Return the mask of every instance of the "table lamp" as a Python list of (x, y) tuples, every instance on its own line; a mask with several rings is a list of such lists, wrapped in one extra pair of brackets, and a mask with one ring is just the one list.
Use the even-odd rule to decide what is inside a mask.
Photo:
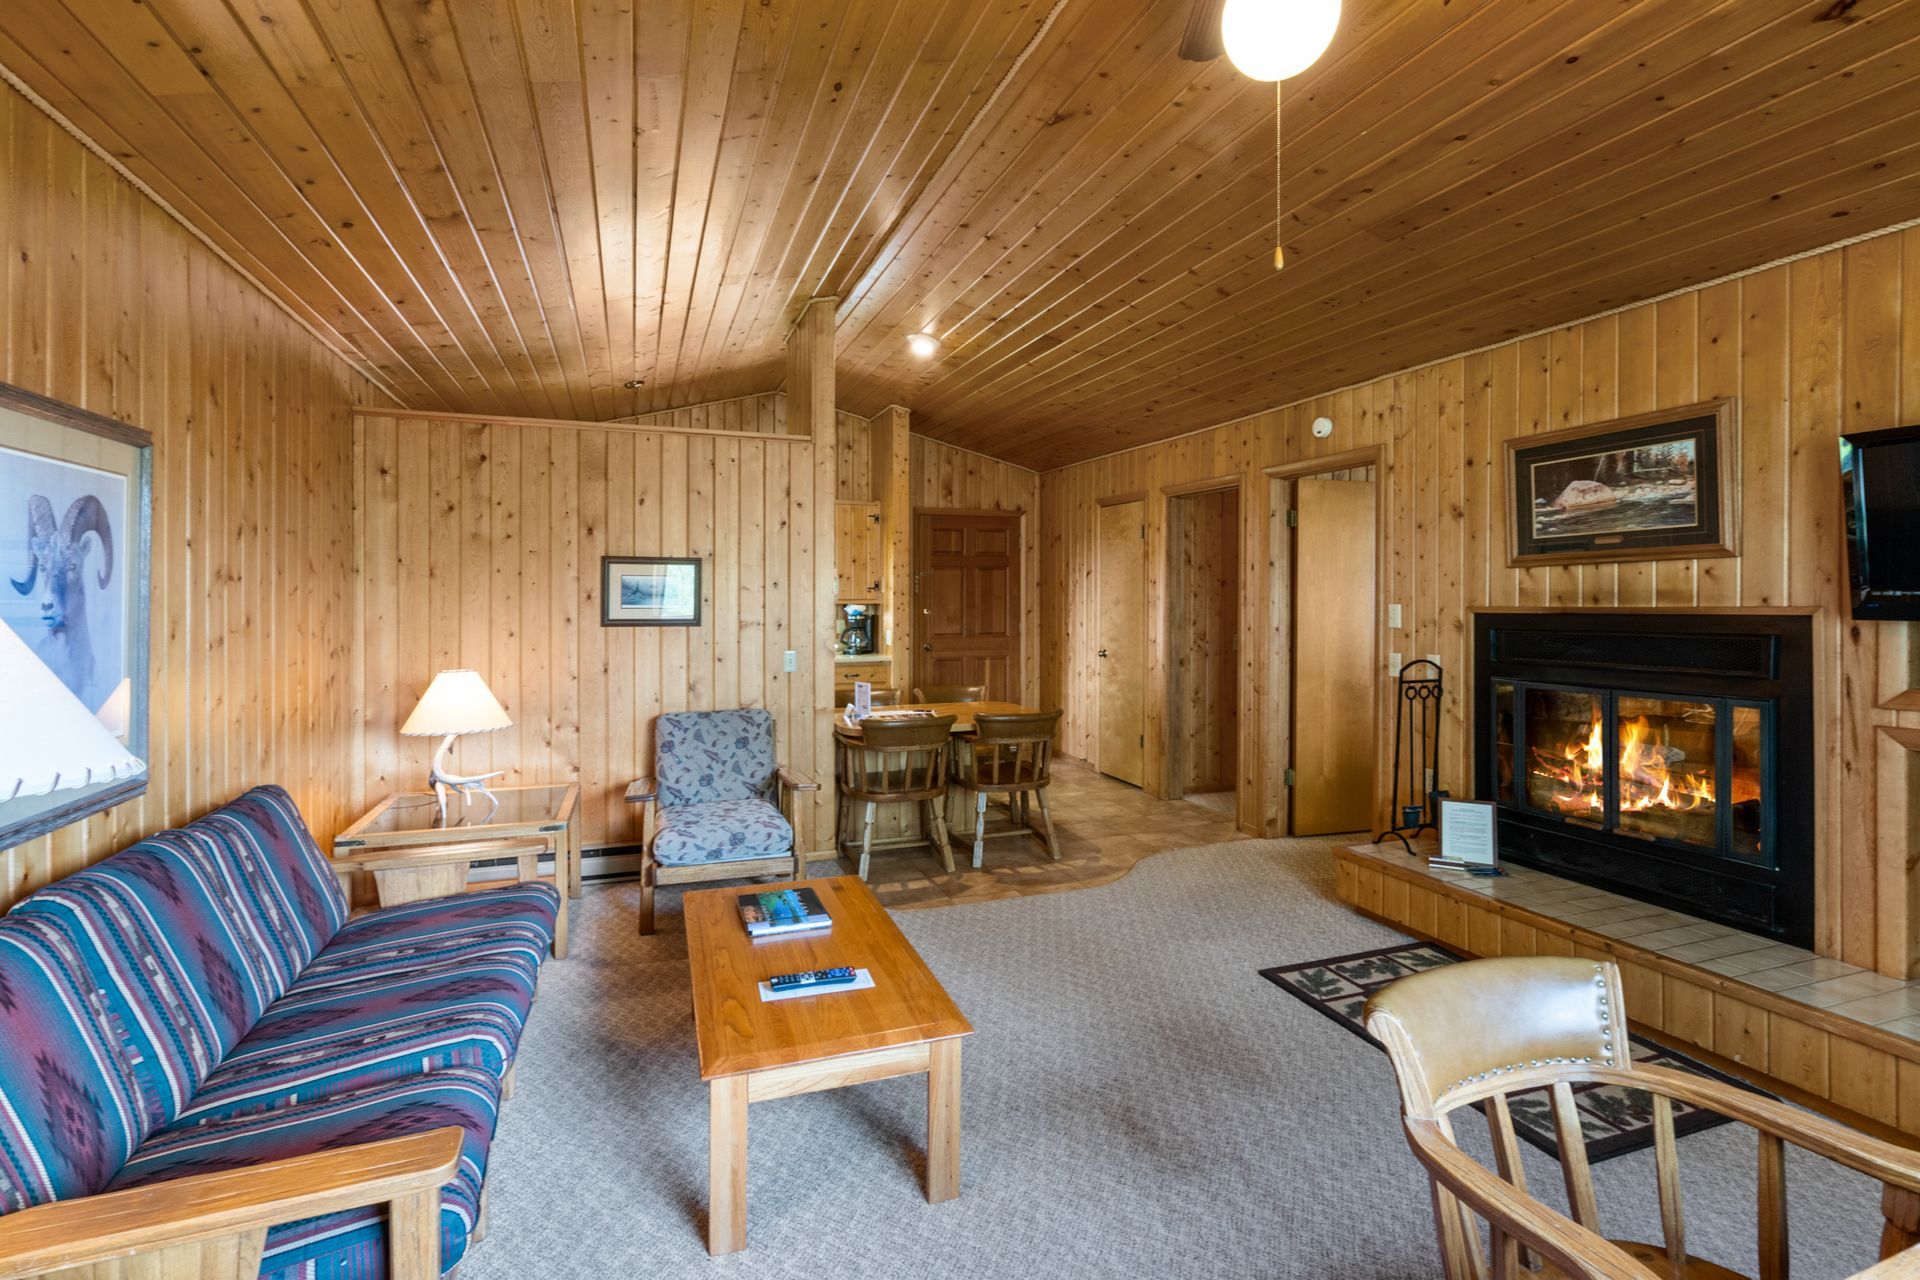
[(122, 780), (146, 769), (66, 687), (6, 623), (0, 623), (0, 722), (15, 729), (0, 736), (0, 804), (21, 797), (34, 797)]
[(512, 722), (481, 676), (472, 669), (444, 670), (435, 677), (400, 731), (405, 736), (445, 736), (433, 759), (429, 782), (439, 804), (441, 825), (446, 824), (447, 794), (450, 790), (461, 794), (464, 806), (475, 792), (485, 796), (493, 803), (488, 816), (498, 807), (498, 799), (485, 784), (486, 780), (503, 775), (504, 770), (466, 777), (450, 773), (451, 753), (457, 738), (463, 734), (489, 732), (510, 726)]

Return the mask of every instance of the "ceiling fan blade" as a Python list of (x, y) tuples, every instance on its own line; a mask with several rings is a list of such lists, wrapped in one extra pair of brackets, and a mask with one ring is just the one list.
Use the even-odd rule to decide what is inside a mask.
[(1182, 59), (1202, 62), (1215, 60), (1224, 54), (1221, 23), (1224, 0), (1194, 0), (1188, 23), (1178, 53)]

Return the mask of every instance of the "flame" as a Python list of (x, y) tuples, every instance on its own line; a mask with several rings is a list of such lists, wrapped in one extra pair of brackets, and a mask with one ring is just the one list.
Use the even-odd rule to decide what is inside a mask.
[[(1672, 768), (1682, 755), (1662, 742), (1656, 742), (1653, 729), (1645, 715), (1621, 724), (1618, 770), (1620, 811), (1627, 813), (1659, 808), (1682, 813), (1712, 808), (1714, 797), (1711, 767), (1701, 772)], [(1565, 815), (1603, 816), (1606, 755), (1601, 717), (1597, 708), (1584, 738), (1571, 738), (1556, 751), (1552, 748), (1534, 749), (1534, 774), (1552, 783), (1551, 804)]]

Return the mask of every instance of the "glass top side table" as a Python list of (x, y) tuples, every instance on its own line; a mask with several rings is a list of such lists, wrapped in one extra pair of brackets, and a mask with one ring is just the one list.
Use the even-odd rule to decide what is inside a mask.
[(395, 792), (388, 795), (334, 839), (335, 851), (387, 848), (544, 836), (551, 840), (555, 853), (556, 879), (570, 898), (581, 897), (578, 803), (579, 783), (496, 786), (497, 809), (481, 798), (469, 805), (450, 804), (446, 823), (441, 823), (437, 798), (428, 791)]

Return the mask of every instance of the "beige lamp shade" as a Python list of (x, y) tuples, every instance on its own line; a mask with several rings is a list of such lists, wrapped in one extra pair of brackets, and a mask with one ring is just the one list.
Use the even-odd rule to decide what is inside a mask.
[(8, 625), (0, 622), (0, 724), (10, 728), (0, 735), (0, 803), (22, 796), (38, 796), (128, 778), (145, 770), (145, 764), (129, 753), (88, 707), (79, 701)]
[(512, 726), (512, 722), (481, 676), (472, 669), (442, 671), (434, 679), (399, 732), (408, 736), (428, 736), (488, 732)]

